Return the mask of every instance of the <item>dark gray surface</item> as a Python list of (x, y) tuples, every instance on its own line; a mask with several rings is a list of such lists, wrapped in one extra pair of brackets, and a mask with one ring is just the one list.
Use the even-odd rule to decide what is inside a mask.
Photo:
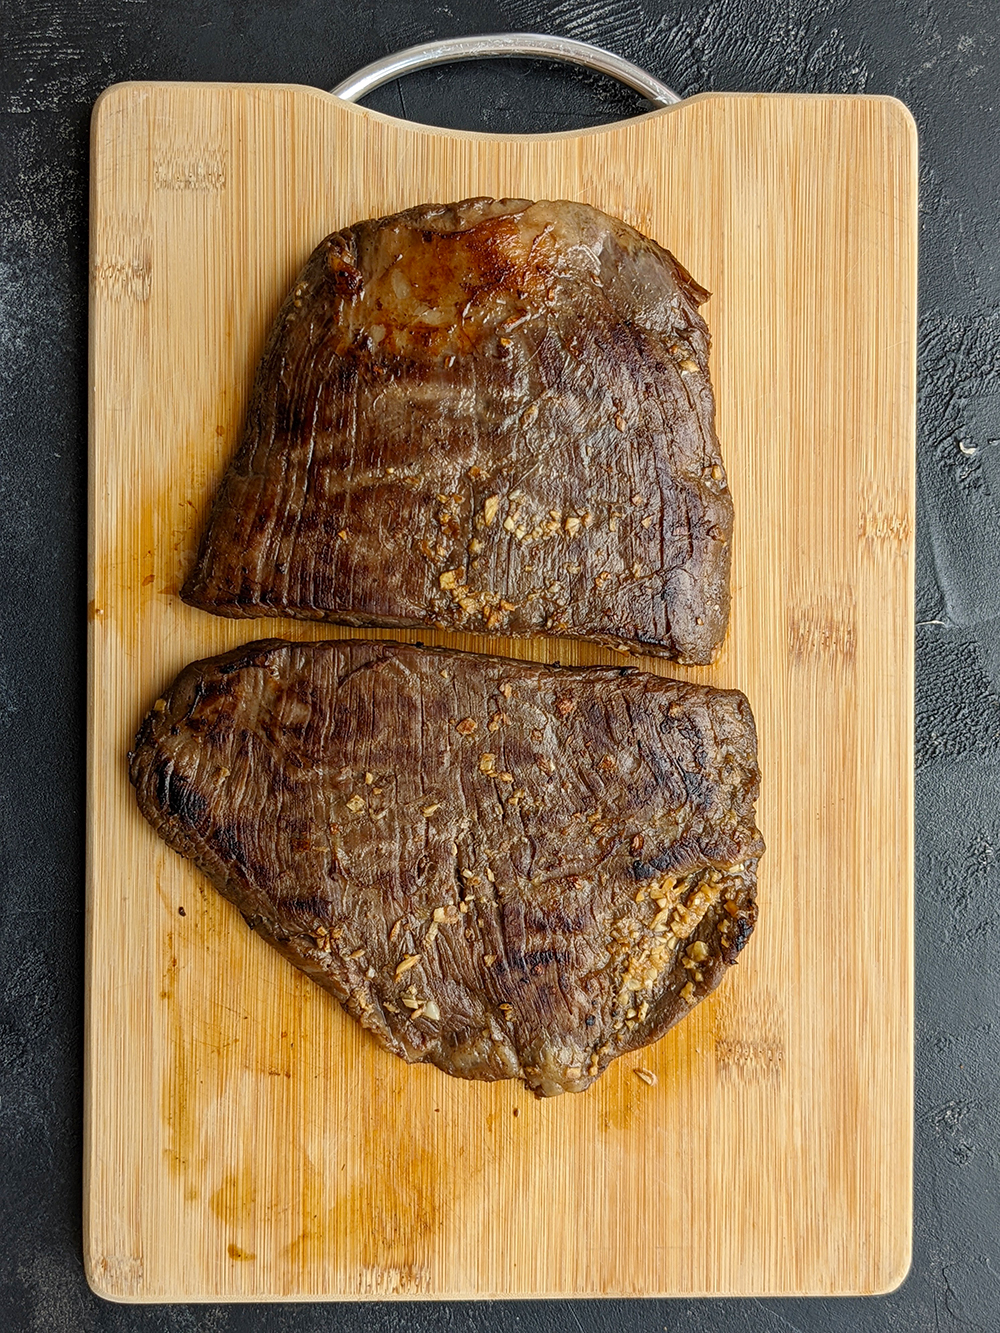
[[(683, 0), (568, 0), (432, 4), (387, 0), (377, 6), (333, 0), (195, 0), (189, 5), (132, 0), (8, 0), (1, 14), (0, 253), (0, 487), (2, 491), (0, 649), (0, 816), (4, 927), (0, 935), (0, 1331), (133, 1330), (502, 1330), (739, 1331), (1000, 1330), (1000, 1057), (997, 954), (1000, 827), (1000, 203), (1000, 47), (995, 0)], [(889, 93), (909, 103), (922, 136), (920, 479), (918, 630), (916, 1198), (913, 1271), (897, 1294), (864, 1300), (625, 1301), (438, 1305), (132, 1307), (105, 1305), (86, 1289), (80, 1255), (86, 383), (86, 235), (88, 118), (95, 96), (110, 83), (131, 78), (285, 81), (330, 86), (368, 60), (413, 42), (473, 31), (536, 29), (597, 41), (644, 66), (686, 95), (704, 89)], [(640, 111), (639, 99), (596, 76), (528, 62), (467, 66), (423, 73), (373, 95), (368, 104), (418, 120), (503, 131), (568, 128)]]

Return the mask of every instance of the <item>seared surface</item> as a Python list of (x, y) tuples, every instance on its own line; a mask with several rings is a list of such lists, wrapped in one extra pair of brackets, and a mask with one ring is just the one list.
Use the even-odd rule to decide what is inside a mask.
[(223, 480), (184, 599), (227, 617), (287, 615), (361, 625), (451, 628), (520, 637), (544, 634), (581, 637), (692, 663), (712, 661), (728, 621), (732, 505), (713, 424), (714, 402), (708, 375), (708, 331), (696, 308), (707, 296), (667, 251), (622, 222), (583, 204), (479, 199), (448, 206), (432, 205), (357, 225), (324, 240), (312, 255), (279, 315), (258, 373), (241, 449)]
[(138, 734), (130, 770), (140, 809), (171, 847), (194, 861), (267, 939), (334, 996), (388, 1049), (410, 1061), (429, 1061), (453, 1075), (490, 1080), (519, 1077), (540, 1096), (585, 1088), (616, 1056), (655, 1041), (718, 983), (753, 929), (757, 859), (764, 848), (752, 812), (758, 789), (755, 726), (744, 695), (671, 681), (628, 668), (568, 669), (389, 643), (264, 641), (188, 666), (147, 716)]

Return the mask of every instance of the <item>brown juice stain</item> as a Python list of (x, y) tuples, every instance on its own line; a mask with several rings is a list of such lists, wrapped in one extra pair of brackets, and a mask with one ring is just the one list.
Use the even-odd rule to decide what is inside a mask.
[[(169, 1057), (160, 1088), (166, 1163), (207, 1242), (216, 1230), (247, 1259), (268, 1249), (285, 1257), (288, 1271), (307, 1278), (337, 1270), (349, 1287), (358, 1280), (357, 1269), (379, 1270), (383, 1276), (363, 1279), (371, 1289), (419, 1292), (426, 1288), (426, 1259), (443, 1218), (477, 1170), (465, 1149), (455, 1155), (456, 1170), (443, 1170), (435, 1151), (419, 1144), (436, 1130), (407, 1111), (407, 1080), (416, 1073), (402, 1064), (386, 1078), (383, 1066), (395, 1064), (326, 997), (247, 931), (234, 909), (212, 895), (202, 904), (189, 892), (194, 908), (180, 928), (186, 966), (180, 967), (173, 929), (163, 931), (160, 987)], [(169, 882), (159, 892), (165, 911), (175, 910)], [(340, 1106), (350, 1108), (351, 1130), (342, 1133)], [(365, 1088), (364, 1105), (358, 1105), (357, 1089)]]
[(413, 1268), (428, 1253), (430, 1236), (440, 1227), (442, 1209), (446, 1205), (440, 1187), (443, 1176), (451, 1175), (454, 1184), (454, 1173), (441, 1170), (442, 1164), (437, 1155), (407, 1145), (405, 1160), (397, 1162), (395, 1169), (380, 1178), (377, 1173), (358, 1183), (344, 1199), (338, 1200), (341, 1224), (356, 1236), (359, 1261), (366, 1267), (387, 1267), (405, 1270)]
[(190, 1114), (189, 1101), (191, 1086), (191, 1053), (185, 1029), (178, 1012), (177, 993), (177, 961), (173, 951), (173, 935), (169, 931), (165, 938), (166, 959), (162, 967), (160, 997), (165, 1003), (166, 1045), (172, 1056), (165, 1069), (160, 1090), (160, 1116), (166, 1131), (164, 1153), (171, 1171), (174, 1175), (189, 1172), (197, 1140), (197, 1127)]
[[(597, 1105), (596, 1116), (600, 1132), (643, 1136), (653, 1122), (674, 1116), (677, 1110), (677, 1098), (690, 1079), (692, 1056), (689, 1039), (691, 1032), (685, 1025), (697, 1020), (697, 1015), (686, 1019), (651, 1046), (626, 1054), (614, 1062), (593, 1088)], [(647, 1070), (654, 1075), (656, 1082), (652, 1086), (637, 1078), (636, 1069)]]
[[(216, 386), (204, 367), (190, 386), (192, 396), (181, 409), (170, 396), (163, 400), (143, 394), (146, 385), (135, 383), (133, 399), (120, 415), (100, 424), (92, 464), (95, 470), (95, 524), (92, 548), (93, 594), (89, 610), (92, 624), (113, 626), (119, 646), (133, 665), (145, 655), (155, 659), (162, 644), (177, 641), (180, 584), (194, 560), (208, 507), (232, 451), (241, 426), (247, 389), (234, 390), (226, 382), (226, 369), (220, 366)], [(188, 639), (189, 661), (220, 637), (218, 628), (206, 622)], [(107, 640), (101, 640), (101, 652), (111, 647)], [(177, 350), (183, 362), (186, 347)]]
[[(172, 1174), (186, 1177), (185, 1199), (191, 1203), (201, 1197), (209, 1158), (204, 1138), (204, 1104), (218, 1095), (217, 1085), (226, 1051), (240, 1039), (238, 1015), (229, 1009), (227, 1023), (220, 1026), (204, 1003), (205, 995), (224, 994), (223, 979), (205, 982), (211, 971), (206, 944), (217, 931), (213, 916), (227, 907), (214, 892), (207, 896), (201, 874), (164, 850), (155, 873), (155, 889), (165, 920), (172, 924), (162, 932), (159, 998), (163, 1004), (164, 1046), (169, 1054), (163, 1065), (160, 1095), (160, 1114), (165, 1133), (164, 1153)], [(183, 898), (189, 906), (183, 925), (175, 924), (177, 905)]]
[(243, 1165), (239, 1170), (226, 1175), (221, 1184), (210, 1196), (209, 1205), (212, 1212), (231, 1229), (238, 1229), (249, 1224), (252, 1220), (257, 1199), (257, 1188), (253, 1168)]
[(302, 1174), (301, 1203), (304, 1227), (285, 1252), (293, 1266), (309, 1269), (333, 1262), (352, 1286), (360, 1280), (361, 1290), (416, 1293), (428, 1288), (428, 1266), (445, 1248), (444, 1236), (461, 1212), (464, 1195), (483, 1172), (474, 1145), (475, 1133), (468, 1133), (469, 1148), (448, 1145), (454, 1136), (450, 1117), (432, 1109), (442, 1104), (435, 1081), (447, 1077), (432, 1070), (408, 1068), (395, 1057), (374, 1048), (372, 1038), (358, 1031), (356, 1047), (356, 1086), (365, 1088), (363, 1103), (352, 1096), (350, 1086), (339, 1090), (351, 1120), (349, 1136), (342, 1145), (342, 1170), (323, 1173), (309, 1160)]
[(596, 1119), (601, 1132), (606, 1133), (610, 1131), (627, 1132), (632, 1128), (636, 1115), (638, 1090), (630, 1085), (635, 1080), (629, 1069), (624, 1066), (623, 1060), (619, 1059), (601, 1077), (597, 1084), (593, 1087), (598, 1105)]
[(335, 1220), (336, 1211), (328, 1202), (327, 1182), (323, 1174), (306, 1156), (301, 1162), (301, 1179), (297, 1209), (300, 1231), (286, 1247), (284, 1254), (295, 1271), (307, 1272), (324, 1262), (329, 1248), (330, 1239), (337, 1231)]

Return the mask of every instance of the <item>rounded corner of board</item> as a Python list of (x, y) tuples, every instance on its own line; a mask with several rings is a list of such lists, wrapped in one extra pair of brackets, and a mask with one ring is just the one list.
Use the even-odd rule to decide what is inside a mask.
[(907, 140), (915, 152), (919, 144), (919, 127), (912, 112), (905, 102), (896, 97), (887, 95), (877, 98), (880, 104), (885, 108), (887, 115)]
[(91, 123), (94, 127), (100, 118), (109, 112), (115, 110), (120, 103), (135, 99), (142, 89), (148, 88), (148, 84), (133, 79), (114, 83), (105, 88), (97, 97), (94, 102), (91, 113)]
[(125, 1290), (122, 1285), (111, 1272), (106, 1260), (100, 1259), (95, 1262), (89, 1255), (85, 1261), (85, 1278), (90, 1291), (101, 1300), (114, 1304), (132, 1304), (140, 1302), (144, 1299), (133, 1290)]
[(889, 1295), (899, 1290), (910, 1275), (912, 1268), (912, 1238), (909, 1233), (904, 1240), (897, 1255), (887, 1256), (882, 1270), (877, 1273), (870, 1288), (863, 1293), (867, 1296), (880, 1297)]

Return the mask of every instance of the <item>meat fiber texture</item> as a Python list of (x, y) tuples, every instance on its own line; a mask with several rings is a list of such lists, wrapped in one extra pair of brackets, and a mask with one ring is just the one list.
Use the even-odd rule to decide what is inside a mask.
[(266, 639), (187, 667), (147, 715), (137, 737), (129, 768), (141, 811), (168, 845), (196, 863), (262, 936), (335, 997), (385, 1048), (410, 1062), (431, 1062), (453, 1076), (485, 1080), (520, 1078), (540, 1097), (584, 1089), (618, 1056), (654, 1042), (718, 984), (755, 924), (756, 865), (764, 846), (753, 819), (758, 779), (754, 720), (743, 694), (673, 681), (625, 667), (579, 670), (386, 642), (349, 641), (300, 643)]
[(714, 400), (708, 372), (709, 335), (697, 307), (708, 295), (666, 250), (621, 221), (580, 203), (475, 199), (452, 205), (430, 205), (350, 227), (319, 244), (282, 307), (258, 372), (241, 447), (224, 478), (183, 597), (194, 606), (229, 617), (294, 616), (356, 626), (429, 627), (518, 637), (569, 636), (698, 665), (712, 662), (727, 630), (733, 509), (714, 425)]

